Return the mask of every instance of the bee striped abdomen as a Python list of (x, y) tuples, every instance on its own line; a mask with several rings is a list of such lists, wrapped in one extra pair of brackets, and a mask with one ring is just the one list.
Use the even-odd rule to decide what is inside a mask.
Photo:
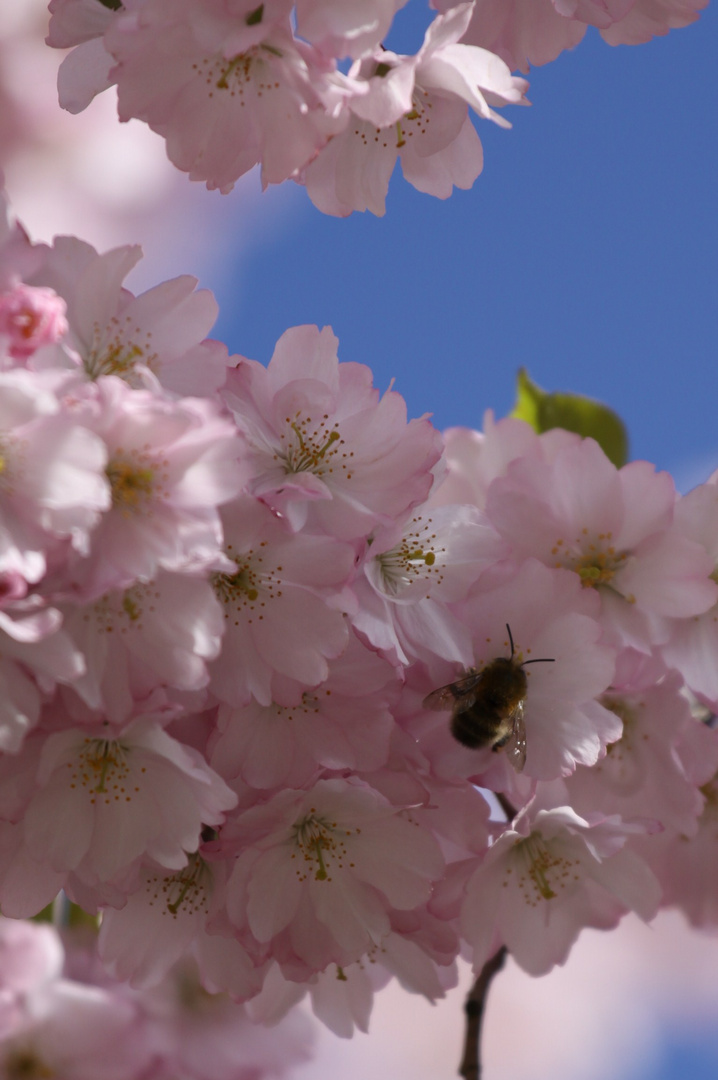
[(463, 710), (454, 714), (451, 721), (451, 732), (455, 739), (463, 745), (469, 748), (476, 749), (489, 745), (496, 738), (497, 728), (495, 717), (475, 703), (469, 709)]

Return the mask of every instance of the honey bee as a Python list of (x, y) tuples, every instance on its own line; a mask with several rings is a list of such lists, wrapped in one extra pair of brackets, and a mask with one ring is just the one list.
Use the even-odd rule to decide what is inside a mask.
[(514, 645), (510, 627), (506, 623), (511, 649), (511, 658), (496, 658), (480, 671), (472, 670), (457, 681), (435, 690), (425, 698), (423, 704), (425, 708), (437, 711), (452, 710), (451, 731), (455, 739), (463, 745), (473, 749), (488, 746), (494, 751), (505, 750), (512, 765), (517, 772), (522, 772), (526, 758), (526, 734), (524, 720), (524, 704), (528, 690), (527, 677), (523, 669), (528, 663), (555, 662), (553, 657), (518, 662), (514, 660)]

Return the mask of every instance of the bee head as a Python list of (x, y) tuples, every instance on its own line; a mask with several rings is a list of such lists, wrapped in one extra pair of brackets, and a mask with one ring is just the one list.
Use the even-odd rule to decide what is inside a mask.
[[(513, 638), (509, 624), (507, 622), (506, 627), (511, 647), (511, 655), (508, 662), (512, 663), (514, 658), (515, 650)], [(555, 658), (537, 658), (523, 661), (520, 666), (522, 667), (532, 663), (541, 662), (555, 662)]]

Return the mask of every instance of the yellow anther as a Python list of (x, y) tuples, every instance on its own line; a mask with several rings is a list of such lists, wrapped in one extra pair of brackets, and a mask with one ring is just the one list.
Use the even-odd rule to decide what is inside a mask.
[(135, 509), (143, 499), (147, 499), (152, 493), (154, 474), (152, 468), (142, 467), (137, 467), (127, 462), (117, 461), (109, 464), (106, 470), (106, 474), (110, 483), (113, 503)]

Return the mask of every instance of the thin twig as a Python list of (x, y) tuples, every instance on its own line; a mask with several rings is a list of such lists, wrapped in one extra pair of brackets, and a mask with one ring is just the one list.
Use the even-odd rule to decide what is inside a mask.
[(493, 978), (503, 967), (507, 953), (507, 946), (503, 946), (484, 965), (465, 1003), (465, 1011), (467, 1019), (463, 1058), (459, 1070), (459, 1075), (466, 1080), (478, 1080), (481, 1076), (480, 1035), (486, 998), (490, 984)]
[(511, 823), (517, 815), (517, 810), (502, 792), (496, 792), (495, 796), (507, 818), (507, 822)]

